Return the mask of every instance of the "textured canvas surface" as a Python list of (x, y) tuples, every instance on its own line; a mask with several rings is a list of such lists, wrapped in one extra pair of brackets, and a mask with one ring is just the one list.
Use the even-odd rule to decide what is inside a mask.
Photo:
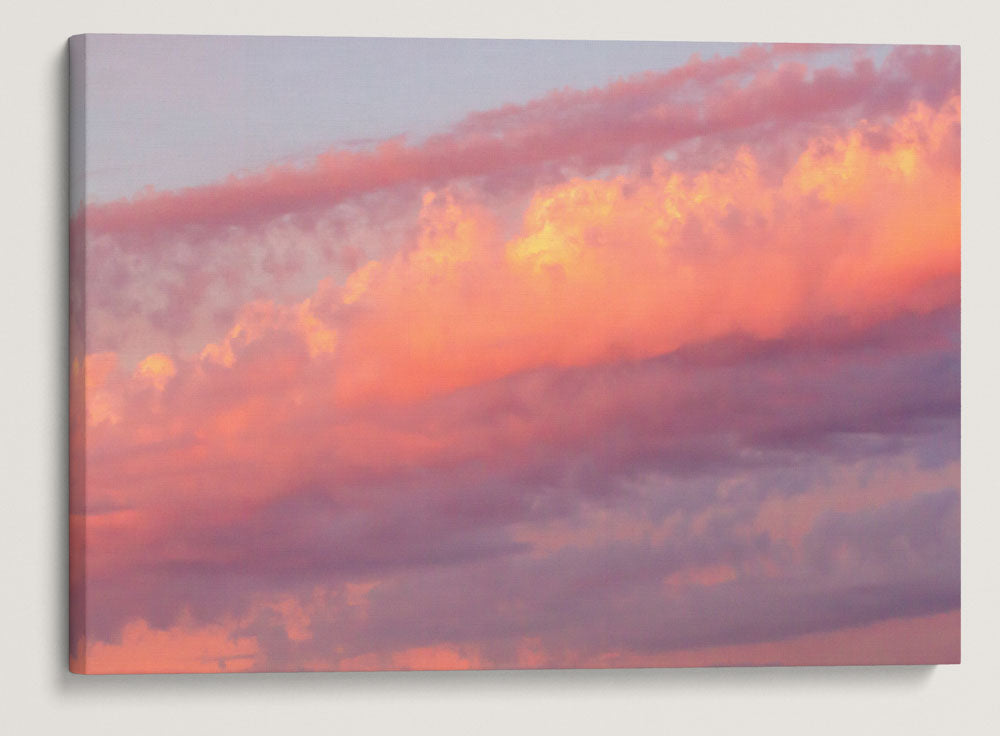
[(960, 311), (960, 52), (954, 47), (89, 35), (71, 38), (71, 670), (88, 673), (946, 663), (959, 661)]

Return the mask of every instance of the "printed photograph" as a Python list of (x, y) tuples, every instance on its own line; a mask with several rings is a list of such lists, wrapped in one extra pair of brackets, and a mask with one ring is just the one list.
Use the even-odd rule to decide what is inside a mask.
[(948, 46), (204, 36), (85, 35), (69, 40), (70, 88), (70, 669), (76, 674), (941, 664), (960, 662), (961, 53)]

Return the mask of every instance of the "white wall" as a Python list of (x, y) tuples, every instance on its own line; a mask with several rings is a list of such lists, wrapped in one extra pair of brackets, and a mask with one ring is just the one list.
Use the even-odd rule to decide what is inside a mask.
[[(997, 341), (999, 240), (994, 222), (998, 194), (998, 12), (987, 2), (837, 0), (641, 2), (608, 0), (549, 3), (539, 0), (398, 2), (371, 0), (346, 5), (320, 0), (141, 0), (35, 0), (5, 7), (0, 92), (4, 227), (0, 228), (0, 344), (2, 351), (0, 558), (5, 603), (0, 606), (0, 728), (7, 733), (196, 733), (330, 731), (532, 733), (573, 728), (588, 733), (678, 730), (682, 733), (986, 733), (1000, 728), (997, 544), (1000, 502), (991, 462), (997, 455)], [(65, 670), (65, 294), (65, 38), (79, 32), (134, 32), (448, 36), (753, 41), (824, 41), (961, 43), (963, 47), (964, 242), (963, 247), (963, 665), (934, 668), (834, 668), (462, 673), (417, 673), (80, 678)]]

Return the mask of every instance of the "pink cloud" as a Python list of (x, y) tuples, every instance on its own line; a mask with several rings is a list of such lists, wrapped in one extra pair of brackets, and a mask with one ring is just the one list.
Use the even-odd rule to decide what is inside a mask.
[[(587, 368), (648, 359), (736, 334), (755, 340), (803, 339), (828, 320), (843, 320), (850, 335), (905, 313), (932, 314), (958, 300), (958, 172), (937, 154), (948, 142), (958, 110), (953, 100), (936, 112), (919, 105), (885, 132), (890, 144), (875, 149), (866, 144), (865, 129), (816, 139), (777, 186), (762, 180), (753, 157), (743, 152), (725, 166), (690, 179), (663, 168), (645, 176), (571, 181), (539, 192), (528, 206), (520, 234), (504, 241), (486, 210), (446, 194), (426, 197), (415, 243), (389, 260), (365, 264), (342, 287), (325, 280), (314, 295), (293, 306), (264, 301), (249, 303), (226, 334), (187, 360), (152, 353), (127, 375), (111, 352), (87, 356), (91, 505), (129, 508), (152, 518), (178, 520), (196, 512), (219, 522), (229, 514), (243, 516), (289, 492), (289, 477), (335, 476), (343, 486), (392, 478), (413, 468), (444, 467), (470, 459), (528, 452), (546, 433), (558, 431), (564, 442), (577, 441), (577, 431), (596, 432), (630, 396), (626, 386), (615, 397), (593, 392), (575, 406), (581, 430), (515, 420), (472, 427), (458, 415), (452, 424), (419, 413), (420, 402), (543, 368)], [(369, 410), (409, 412), (414, 407), (421, 422), (384, 422)], [(638, 382), (637, 397), (651, 386)]]
[[(659, 148), (698, 136), (745, 128), (774, 118), (775, 109), (785, 122), (804, 120), (866, 102), (875, 110), (900, 101), (883, 99), (886, 86), (908, 90), (904, 105), (927, 84), (957, 92), (957, 52), (942, 47), (897, 52), (879, 73), (869, 61), (859, 61), (851, 71), (823, 70), (809, 78), (803, 65), (787, 64), (774, 71), (773, 63), (787, 52), (780, 45), (769, 52), (753, 46), (734, 58), (693, 59), (688, 65), (664, 74), (652, 74), (582, 93), (555, 93), (539, 102), (472, 116), (452, 132), (413, 146), (397, 141), (384, 142), (373, 154), (331, 150), (306, 167), (273, 167), (262, 172), (198, 188), (142, 194), (133, 199), (87, 206), (86, 224), (94, 232), (145, 232), (165, 227), (201, 226), (212, 227), (260, 223), (271, 218), (337, 202), (343, 198), (405, 183), (427, 184), (458, 177), (484, 175), (513, 167), (582, 156), (597, 165), (615, 162), (630, 148), (641, 144)], [(695, 81), (709, 91), (701, 105), (680, 104), (669, 96)], [(733, 80), (748, 74), (757, 75), (746, 88), (737, 87)], [(651, 101), (670, 105), (641, 109)], [(578, 135), (567, 135), (567, 126)]]
[(136, 620), (124, 626), (119, 643), (94, 642), (86, 644), (85, 655), (71, 662), (71, 671), (82, 674), (231, 672), (253, 669), (259, 646), (255, 638), (234, 636), (224, 625), (196, 626), (186, 621), (168, 629), (154, 629), (145, 620)]
[(958, 91), (958, 55), (956, 49), (928, 47), (894, 51), (878, 68), (862, 54), (852, 67), (809, 70), (796, 60), (830, 48), (750, 47), (737, 56), (693, 61), (668, 73), (644, 75), (588, 91), (561, 90), (534, 102), (470, 116), (450, 131), (421, 142), (390, 141), (372, 152), (330, 150), (306, 166), (279, 166), (205, 186), (173, 191), (147, 192), (130, 199), (92, 204), (74, 220), (87, 239), (91, 321), (89, 340), (101, 350), (118, 350), (122, 344), (148, 343), (147, 353), (162, 350), (152, 338), (191, 349), (191, 333), (203, 338), (233, 316), (242, 304), (260, 294), (284, 299), (303, 298), (316, 283), (313, 274), (379, 257), (405, 240), (398, 225), (409, 218), (422, 191), (452, 186), (474, 191), (478, 197), (507, 200), (493, 211), (510, 211), (510, 202), (571, 176), (603, 175), (606, 169), (642, 169), (669, 150), (679, 172), (695, 173), (730, 158), (742, 145), (756, 157), (763, 177), (781, 177), (800, 146), (823, 124), (843, 132), (862, 118), (883, 123), (919, 99), (936, 108)]
[[(74, 590), (87, 580), (88, 598), (75, 597), (74, 641), (84, 641), (87, 671), (339, 668), (439, 668), (813, 660), (882, 640), (877, 657), (952, 656), (956, 600), (957, 478), (950, 453), (957, 447), (957, 354), (960, 269), (957, 55), (952, 49), (896, 52), (879, 68), (861, 58), (850, 70), (814, 70), (779, 58), (790, 50), (752, 48), (735, 58), (693, 62), (678, 70), (472, 116), (449, 133), (415, 145), (391, 142), (372, 153), (332, 152), (305, 168), (279, 168), (210, 186), (88, 207), (83, 216), (100, 255), (144, 247), (166, 232), (192, 247), (207, 231), (235, 226), (257, 234), (281, 216), (406, 183), (415, 217), (395, 230), (400, 247), (354, 258), (346, 279), (323, 272), (294, 298), (234, 298), (222, 329), (200, 326), (186, 335), (195, 348), (164, 345), (141, 351), (129, 339), (87, 355), (75, 375), (86, 401), (74, 414), (75, 443), (85, 447), (85, 498), (74, 495)], [(240, 283), (239, 263), (170, 287), (167, 298), (200, 315), (214, 278)], [(666, 146), (707, 135), (722, 143), (708, 165), (670, 163), (658, 155)], [(947, 631), (925, 650), (907, 649), (904, 633), (925, 630), (924, 615), (946, 616)], [(283, 282), (307, 267), (293, 249), (278, 258), (270, 244), (261, 255)], [(517, 191), (467, 184), (521, 167)], [(774, 174), (771, 125), (781, 126), (790, 154)], [(140, 329), (157, 322), (111, 290)], [(120, 327), (101, 306), (87, 314), (87, 325)], [(114, 278), (141, 293), (127, 267)], [(539, 172), (553, 162), (570, 165), (570, 173)], [(879, 476), (870, 465), (899, 461)]]
[(635, 667), (736, 666), (810, 665), (814, 666), (898, 664), (907, 665), (959, 663), (961, 658), (960, 637), (960, 612), (953, 612), (909, 618), (896, 618), (861, 626), (761, 643), (666, 652), (643, 656), (605, 655), (601, 661), (606, 666)]

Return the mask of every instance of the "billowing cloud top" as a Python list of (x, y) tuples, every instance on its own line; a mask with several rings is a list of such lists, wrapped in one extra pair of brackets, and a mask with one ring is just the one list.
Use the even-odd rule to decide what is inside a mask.
[(472, 113), (447, 130), (421, 140), (393, 139), (362, 150), (333, 149), (307, 162), (242, 174), (211, 184), (89, 204), (74, 215), (73, 596), (73, 668), (88, 672), (946, 662), (958, 660), (959, 498), (960, 101), (958, 49), (837, 47), (757, 46), (585, 90), (566, 88), (526, 103)]

